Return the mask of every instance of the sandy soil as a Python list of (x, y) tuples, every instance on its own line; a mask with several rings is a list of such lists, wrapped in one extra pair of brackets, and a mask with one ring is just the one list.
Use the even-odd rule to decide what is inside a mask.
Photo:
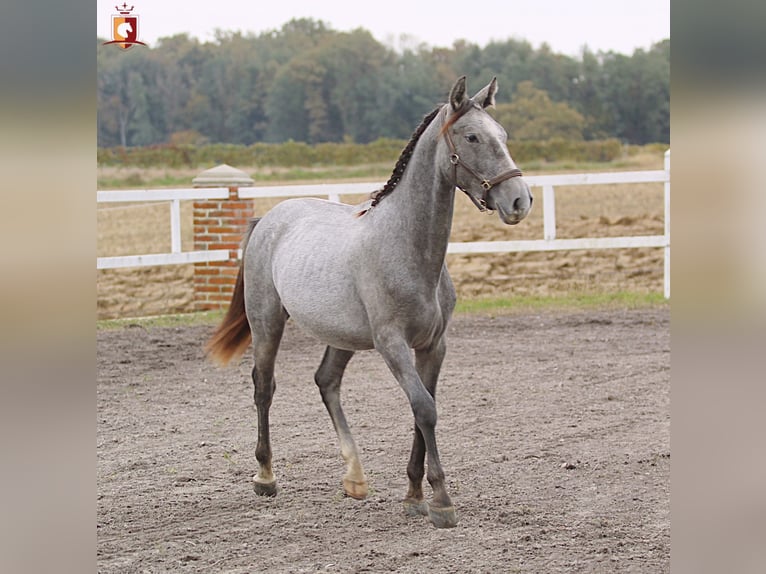
[(344, 407), (359, 444), (371, 486), (370, 496), (362, 502), (343, 497), (341, 479), (344, 469), (332, 426), (312, 380), (324, 349), (288, 324), (277, 366), (277, 389), (272, 410), (274, 465), (281, 491), (275, 499), (258, 498), (251, 488), (256, 437), (249, 358), (229, 369), (219, 369), (204, 361), (201, 347), (213, 326), (150, 328), (132, 326), (98, 331), (97, 440), (98, 488), (98, 571), (102, 573), (219, 572), (324, 572), (479, 573), (668, 572), (670, 548), (669, 309), (662, 306), (640, 310), (565, 311), (497, 316), (459, 315), (449, 329), (449, 346), (438, 393), (439, 419), (437, 435), (449, 487), (460, 521), (455, 529), (435, 530), (426, 519), (405, 517), (400, 502), (405, 493), (412, 420), (404, 395), (375, 352), (359, 353), (350, 364), (343, 388)]

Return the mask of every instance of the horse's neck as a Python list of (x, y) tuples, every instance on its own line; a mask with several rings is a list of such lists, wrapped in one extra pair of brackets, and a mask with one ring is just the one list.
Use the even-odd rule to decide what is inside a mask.
[(437, 117), (421, 136), (399, 184), (375, 209), (379, 211), (379, 223), (381, 231), (387, 238), (386, 249), (401, 249), (401, 256), (411, 262), (415, 262), (424, 275), (429, 275), (437, 281), (444, 259), (451, 229), (454, 204), (454, 185), (445, 174), (449, 172), (439, 165), (437, 154), (439, 133), (441, 122)]

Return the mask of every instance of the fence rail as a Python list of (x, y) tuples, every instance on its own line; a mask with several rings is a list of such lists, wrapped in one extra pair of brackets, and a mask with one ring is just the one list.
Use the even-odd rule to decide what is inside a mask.
[[(532, 187), (541, 187), (543, 203), (543, 238), (539, 240), (450, 242), (447, 253), (503, 253), (512, 252), (655, 247), (664, 249), (664, 296), (670, 298), (670, 149), (665, 154), (665, 170), (657, 170), (525, 176), (525, 180)], [(664, 183), (664, 235), (560, 239), (556, 235), (555, 186), (569, 186), (632, 183)], [(105, 257), (98, 257), (97, 269), (224, 261), (230, 258), (230, 249), (181, 252), (181, 239), (180, 200), (217, 200), (229, 198), (230, 189), (225, 187), (184, 189), (97, 191), (97, 203), (170, 201), (171, 253)], [(352, 183), (255, 187), (238, 187), (238, 198), (242, 200), (283, 197), (324, 197), (337, 202), (344, 195), (365, 194), (382, 186), (384, 182), (370, 183)]]
[(229, 197), (229, 188), (222, 187), (218, 188), (194, 188), (170, 189), (97, 191), (97, 203), (163, 202), (170, 201), (171, 253), (102, 257), (97, 258), (97, 269), (106, 269), (177, 264), (184, 264), (228, 260), (229, 250), (213, 250), (181, 252), (181, 228), (180, 201), (188, 200), (225, 199)]

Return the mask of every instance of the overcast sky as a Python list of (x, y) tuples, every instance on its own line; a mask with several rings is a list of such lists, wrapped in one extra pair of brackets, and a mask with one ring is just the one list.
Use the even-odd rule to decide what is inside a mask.
[[(637, 48), (648, 48), (653, 43), (670, 36), (670, 0), (484, 0), (471, 2), (422, 0), (379, 0), (375, 2), (340, 0), (210, 0), (204, 3), (176, 0), (137, 0), (127, 3), (139, 17), (139, 39), (152, 47), (158, 38), (185, 32), (204, 41), (212, 40), (215, 29), (258, 34), (265, 31), (278, 29), (292, 18), (305, 17), (323, 21), (336, 31), (349, 31), (360, 27), (370, 31), (378, 41), (395, 48), (412, 47), (424, 42), (432, 47), (451, 47), (455, 40), (463, 39), (484, 47), (490, 40), (522, 39), (530, 42), (535, 49), (546, 41), (555, 52), (576, 56), (585, 44), (593, 51), (613, 51), (630, 54)], [(97, 33), (100, 38), (111, 39), (111, 14), (116, 14), (116, 0), (98, 0)], [(403, 42), (402, 35), (410, 37)]]

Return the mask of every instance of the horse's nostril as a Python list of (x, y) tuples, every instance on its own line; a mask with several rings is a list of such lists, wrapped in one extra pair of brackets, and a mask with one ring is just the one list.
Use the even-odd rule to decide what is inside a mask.
[(513, 205), (513, 209), (516, 213), (522, 210), (521, 199), (521, 197), (519, 197), (514, 200)]

